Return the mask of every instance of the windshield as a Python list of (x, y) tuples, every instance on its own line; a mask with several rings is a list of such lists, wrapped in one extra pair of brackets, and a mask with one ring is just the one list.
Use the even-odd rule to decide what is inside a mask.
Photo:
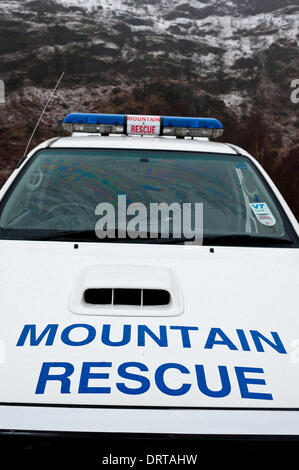
[[(0, 207), (0, 238), (11, 239), (61, 239), (95, 241), (100, 240), (95, 234), (95, 228), (99, 219), (99, 213), (96, 209), (101, 203), (105, 203), (118, 210), (119, 196), (125, 196), (126, 207), (132, 204), (143, 204), (146, 208), (153, 204), (165, 203), (169, 205), (175, 202), (179, 205), (201, 203), (203, 208), (203, 240), (222, 238), (222, 244), (226, 244), (223, 237), (245, 238), (256, 237), (272, 240), (288, 240), (292, 238), (288, 224), (283, 218), (275, 200), (250, 160), (242, 156), (153, 150), (77, 149), (47, 149), (40, 152), (32, 159), (3, 200)], [(143, 243), (151, 242), (150, 237), (144, 234)], [(158, 228), (159, 234), (163, 225), (160, 221)], [(137, 242), (137, 239), (130, 238), (130, 242)], [(168, 240), (173, 235), (170, 229)], [(168, 219), (174, 218), (168, 214)]]

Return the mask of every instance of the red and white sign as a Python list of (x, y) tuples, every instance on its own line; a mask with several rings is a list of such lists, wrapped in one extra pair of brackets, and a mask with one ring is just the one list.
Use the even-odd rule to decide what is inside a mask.
[(160, 130), (161, 120), (160, 116), (154, 116), (132, 115), (127, 115), (127, 134), (140, 135), (160, 135)]
[(270, 210), (267, 204), (263, 202), (261, 203), (251, 203), (250, 206), (259, 222), (264, 225), (268, 226), (272, 226), (276, 224), (276, 220)]

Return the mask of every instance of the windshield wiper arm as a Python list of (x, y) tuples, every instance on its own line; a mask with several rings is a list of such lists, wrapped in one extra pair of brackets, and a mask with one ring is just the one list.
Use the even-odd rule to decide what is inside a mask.
[(230, 235), (211, 235), (204, 236), (203, 241), (203, 245), (210, 245), (237, 246), (263, 246), (286, 245), (293, 245), (294, 241), (286, 238), (282, 238), (257, 235), (247, 234), (232, 234)]
[(57, 232), (57, 231), (36, 237), (34, 237), (34, 240), (45, 241), (59, 240), (78, 241), (91, 241), (107, 243), (137, 243), (170, 244), (178, 244), (192, 241), (195, 237), (191, 238), (181, 237), (176, 238), (171, 235), (165, 237), (160, 234), (155, 238), (151, 238), (149, 232), (146, 237), (142, 237), (135, 238), (131, 237), (127, 234), (123, 237), (118, 237), (117, 231), (115, 231), (115, 237), (110, 237), (106, 236), (106, 237), (102, 239), (97, 236), (95, 230), (88, 230), (86, 231), (75, 231)]
[[(57, 240), (62, 241), (72, 241), (108, 243), (127, 243), (166, 244), (182, 244), (194, 242), (195, 238), (180, 237), (176, 238), (171, 234), (166, 236), (160, 233), (157, 238), (151, 238), (150, 232), (146, 233), (146, 237), (142, 238), (141, 237), (135, 238), (131, 237), (123, 231), (121, 231), (122, 238), (116, 229), (114, 237), (106, 237), (102, 239), (97, 237), (95, 230), (63, 231), (50, 230), (49, 232), (42, 231), (39, 235), (28, 232), (15, 239), (43, 241), (53, 241)], [(296, 242), (286, 238), (271, 237), (262, 235), (246, 234), (210, 235), (203, 236), (203, 245), (228, 246), (254, 246), (258, 247), (285, 246), (299, 246)], [(11, 239), (11, 236), (6, 236), (0, 237), (6, 239)]]
[(92, 239), (96, 239), (96, 235), (94, 230), (87, 230), (77, 231), (73, 230), (75, 231), (60, 231), (62, 232), (56, 231), (50, 231), (49, 233), (43, 234), (39, 236), (34, 237), (34, 240), (45, 241), (58, 240), (62, 239), (69, 240), (87, 239), (92, 238)]

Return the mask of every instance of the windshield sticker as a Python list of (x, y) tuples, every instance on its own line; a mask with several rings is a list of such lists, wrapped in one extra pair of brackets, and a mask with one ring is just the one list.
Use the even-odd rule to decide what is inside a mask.
[(265, 203), (251, 203), (250, 205), (252, 210), (254, 213), (258, 221), (262, 224), (268, 226), (273, 226), (277, 223), (267, 204)]

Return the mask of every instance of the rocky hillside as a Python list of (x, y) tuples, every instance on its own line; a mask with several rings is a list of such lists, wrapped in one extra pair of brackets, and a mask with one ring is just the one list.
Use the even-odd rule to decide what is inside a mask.
[[(63, 82), (47, 113), (34, 143), (56, 132), (56, 120), (71, 111), (126, 112), (149, 112), (157, 114), (213, 115), (223, 120), (226, 130), (225, 139), (241, 144), (255, 154), (278, 181), (282, 166), (291, 165), (296, 170), (299, 157), (298, 115), (299, 105), (291, 102), (291, 81), (299, 77), (299, 0), (205, 0), (71, 0), (2, 0), (0, 4), (0, 78), (6, 81), (6, 104), (0, 106), (1, 169), (9, 169), (21, 154), (42, 108), (61, 73), (65, 72)], [(294, 195), (287, 194), (288, 199), (298, 214)]]

